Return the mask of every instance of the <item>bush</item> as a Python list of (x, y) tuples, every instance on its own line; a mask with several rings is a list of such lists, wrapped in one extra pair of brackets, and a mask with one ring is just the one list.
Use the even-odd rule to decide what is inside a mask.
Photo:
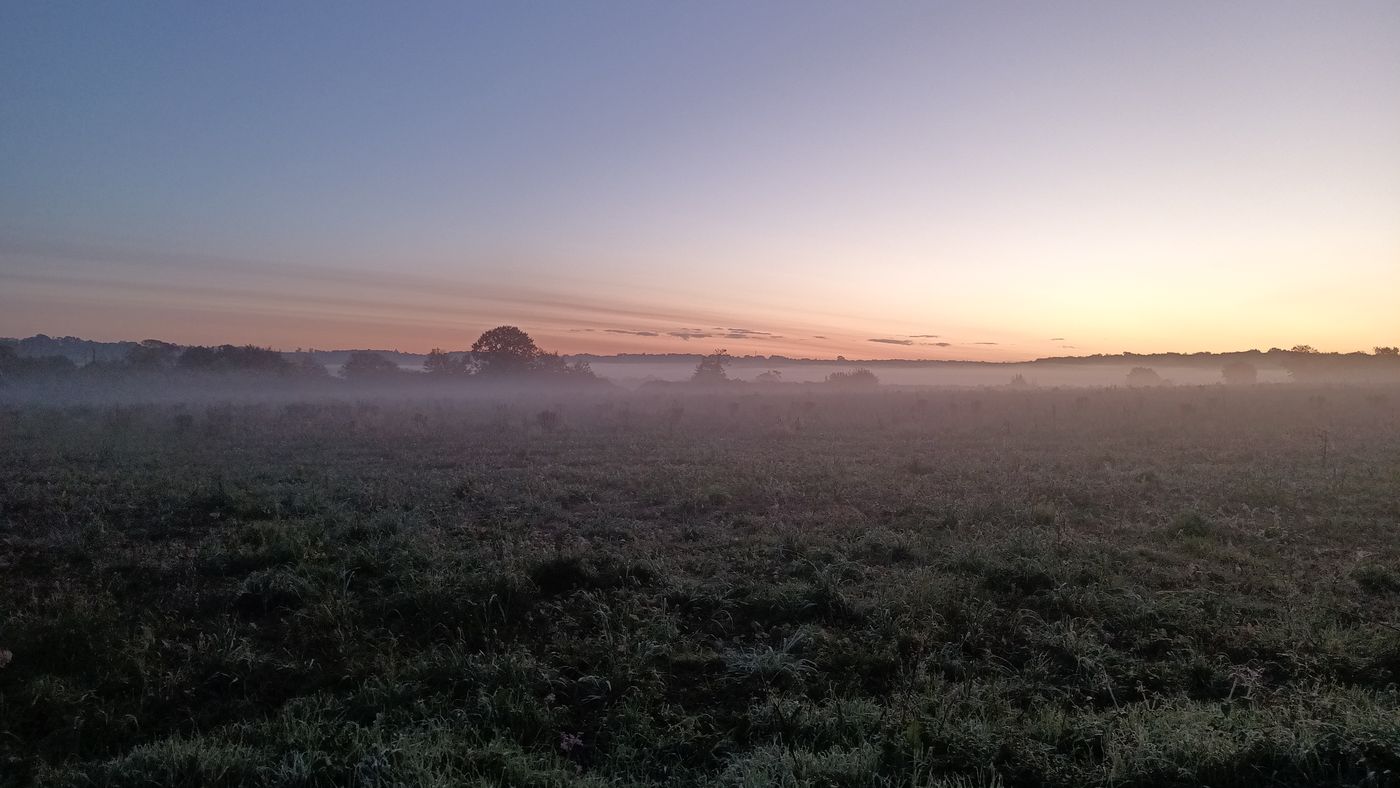
[(854, 370), (833, 372), (826, 377), (826, 383), (840, 386), (861, 387), (871, 387), (879, 384), (879, 379), (873, 372), (864, 368), (859, 368)]

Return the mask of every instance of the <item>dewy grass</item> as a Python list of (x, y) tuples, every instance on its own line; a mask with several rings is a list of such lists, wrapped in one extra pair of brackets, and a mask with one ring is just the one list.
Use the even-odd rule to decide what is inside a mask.
[(1396, 785), (1400, 768), (1400, 398), (1349, 388), (1266, 387), (1083, 391), (839, 391), (594, 394), (587, 399), (378, 401), (0, 408), (0, 785), (996, 786)]

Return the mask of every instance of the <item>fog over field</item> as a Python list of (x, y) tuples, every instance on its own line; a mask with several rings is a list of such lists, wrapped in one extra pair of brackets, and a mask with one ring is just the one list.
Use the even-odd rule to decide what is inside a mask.
[(29, 2), (0, 2), (0, 788), (1400, 788), (1400, 0), (985, 2), (977, 0), (419, 0), (409, 3)]
[[(883, 384), (902, 386), (948, 387), (982, 387), (1007, 385), (1019, 375), (1028, 385), (1054, 387), (1064, 386), (1079, 387), (1123, 385), (1127, 375), (1136, 364), (1125, 362), (1115, 364), (1035, 363), (979, 364), (841, 363), (785, 363), (781, 361), (740, 362), (732, 367), (733, 378), (751, 382), (767, 371), (777, 371), (785, 383), (820, 383), (833, 373), (864, 367), (875, 373)], [(592, 368), (599, 374), (623, 386), (636, 387), (648, 381), (687, 381), (694, 371), (694, 364), (683, 361), (640, 361), (612, 362), (600, 359), (591, 361)], [(1154, 369), (1167, 381), (1184, 385), (1209, 385), (1221, 382), (1221, 369), (1198, 365), (1177, 367), (1155, 364)], [(1259, 382), (1285, 382), (1290, 379), (1287, 370), (1281, 368), (1261, 371)]]

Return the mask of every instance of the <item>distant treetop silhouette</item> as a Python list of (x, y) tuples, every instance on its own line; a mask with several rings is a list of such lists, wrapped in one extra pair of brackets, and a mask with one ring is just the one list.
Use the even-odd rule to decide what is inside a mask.
[(843, 386), (875, 386), (879, 384), (879, 378), (869, 369), (862, 367), (854, 370), (833, 372), (826, 377), (826, 383)]
[(527, 333), (514, 326), (499, 326), (483, 333), (473, 344), (471, 350), (479, 372), (486, 374), (505, 374), (526, 372), (544, 353)]
[(467, 359), (461, 355), (446, 352), (439, 348), (433, 348), (425, 359), (423, 365), (423, 371), (430, 375), (439, 376), (468, 374), (469, 370)]
[(1127, 385), (1130, 387), (1149, 387), (1161, 385), (1164, 382), (1158, 373), (1152, 368), (1139, 366), (1131, 369), (1127, 375)]
[(697, 365), (691, 377), (693, 383), (705, 385), (722, 384), (730, 381), (724, 368), (730, 363), (731, 358), (725, 349), (718, 349), (713, 353), (703, 357)]

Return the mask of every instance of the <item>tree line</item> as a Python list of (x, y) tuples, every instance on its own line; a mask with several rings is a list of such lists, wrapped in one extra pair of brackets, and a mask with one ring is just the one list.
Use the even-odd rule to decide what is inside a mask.
[[(192, 374), (227, 375), (308, 381), (332, 379), (331, 371), (312, 354), (290, 353), (250, 345), (186, 346), (150, 339), (137, 343), (111, 343), (100, 356), (94, 349), (89, 363), (77, 364), (71, 354), (21, 354), (12, 340), (0, 341), (0, 384), (25, 380), (44, 382), (66, 379), (118, 379)], [(440, 381), (454, 379), (582, 381), (598, 381), (587, 360), (571, 359), (541, 349), (525, 331), (505, 324), (483, 332), (468, 351), (449, 352), (436, 347), (425, 357), (420, 370), (406, 369), (378, 351), (351, 351), (336, 373), (349, 382), (381, 382), (412, 379)], [(1244, 385), (1258, 382), (1260, 369), (1248, 359), (1272, 358), (1297, 381), (1400, 380), (1400, 347), (1376, 346), (1371, 353), (1324, 353), (1307, 344), (1288, 348), (1219, 355), (1227, 360), (1222, 369), (1222, 383)], [(712, 386), (742, 383), (728, 375), (727, 368), (734, 359), (724, 348), (701, 357), (690, 378), (691, 385)], [(845, 387), (877, 386), (879, 379), (867, 368), (831, 373), (825, 382)], [(1167, 382), (1151, 367), (1136, 365), (1129, 371), (1126, 383), (1134, 388), (1162, 385)], [(1192, 359), (1193, 355), (1167, 354), (1150, 357), (1127, 353), (1114, 357), (1086, 357), (1075, 362)], [(74, 344), (94, 345), (69, 337), (56, 339), (40, 336), (46, 347), (61, 348)], [(782, 373), (775, 369), (758, 374), (755, 384), (782, 384)], [(1020, 375), (1011, 385), (1028, 385)]]
[[(69, 378), (98, 379), (135, 378), (196, 374), (225, 375), (296, 380), (330, 380), (332, 372), (311, 354), (291, 354), (252, 345), (185, 346), (154, 339), (131, 344), (118, 360), (94, 360), (80, 365), (65, 355), (21, 356), (13, 345), (0, 344), (0, 383), (24, 380), (48, 382)], [(412, 378), (439, 379), (472, 377), (496, 380), (541, 379), (579, 381), (598, 380), (586, 361), (571, 361), (540, 348), (528, 334), (515, 326), (500, 326), (484, 332), (467, 352), (449, 352), (436, 348), (429, 353), (420, 371), (404, 369), (382, 354), (374, 351), (353, 351), (338, 371), (338, 377), (351, 382), (382, 382)]]

